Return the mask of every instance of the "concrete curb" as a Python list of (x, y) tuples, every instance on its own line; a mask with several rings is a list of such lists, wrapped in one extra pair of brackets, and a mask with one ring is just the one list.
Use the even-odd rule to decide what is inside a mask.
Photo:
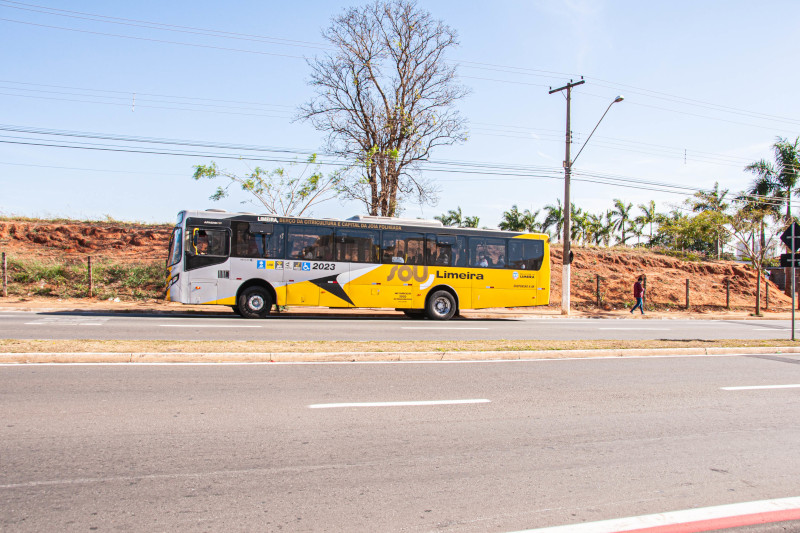
[(800, 354), (800, 346), (793, 347), (688, 348), (636, 349), (570, 350), (507, 351), (389, 352), (315, 352), (295, 353), (285, 352), (275, 353), (263, 352), (259, 353), (243, 352), (217, 353), (191, 352), (182, 353), (166, 352), (138, 352), (134, 353), (92, 352), (88, 353), (78, 352), (52, 353), (43, 352), (11, 353), (0, 353), (0, 363), (11, 364), (74, 363), (282, 363), (290, 362), (307, 363), (342, 362), (416, 362), (542, 360), (588, 358), (614, 358), (660, 356), (726, 356), (772, 354)]

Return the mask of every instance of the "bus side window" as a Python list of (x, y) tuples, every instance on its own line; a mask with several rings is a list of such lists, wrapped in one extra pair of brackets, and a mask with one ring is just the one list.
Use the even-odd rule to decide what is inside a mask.
[(189, 250), (192, 255), (203, 256), (207, 255), (212, 256), (228, 256), (228, 230), (197, 228), (192, 228), (191, 233)]
[(289, 259), (298, 259), (318, 261), (329, 261), (333, 260), (333, 228), (321, 228), (305, 226), (290, 226), (288, 230), (287, 243)]
[(373, 230), (351, 229), (336, 229), (336, 250), (335, 260), (347, 262), (374, 263), (378, 262), (377, 246), (378, 240), (378, 232)]
[(510, 268), (532, 270), (539, 270), (542, 266), (544, 255), (544, 243), (540, 240), (518, 239), (511, 239), (509, 242), (509, 259), (508, 263)]

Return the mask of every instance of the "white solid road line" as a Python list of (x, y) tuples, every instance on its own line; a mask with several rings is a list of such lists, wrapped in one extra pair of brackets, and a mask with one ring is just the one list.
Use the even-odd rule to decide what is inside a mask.
[(63, 322), (65, 323), (47, 322), (31, 322), (23, 324), (27, 325), (37, 325), (60, 326), (100, 326), (105, 325), (102, 323), (92, 323), (88, 322), (84, 323), (76, 322), (71, 323)]
[[(662, 533), (669, 531), (690, 531), (694, 532), (713, 531), (735, 527), (800, 519), (800, 497), (786, 498), (717, 506), (594, 522), (526, 530), (515, 533), (619, 533), (629, 531), (650, 531)], [(686, 526), (692, 524), (693, 528), (679, 528), (674, 526)]]
[(752, 390), (782, 389), (800, 388), (800, 384), (789, 384), (785, 385), (778, 385), (756, 386), (748, 386), (726, 387), (721, 387), (721, 390), (731, 391)]
[(350, 403), (338, 403), (316, 404), (309, 405), (308, 408), (314, 409), (329, 408), (364, 407), (384, 407), (409, 406), (452, 405), (490, 403), (489, 399), (467, 399), (465, 400), (448, 400), (426, 401), (408, 401), (386, 402), (372, 402)]
[(260, 328), (263, 326), (255, 325), (214, 325), (198, 323), (199, 324), (161, 324), (158, 326), (165, 327), (175, 327), (198, 328), (204, 328), (202, 329), (211, 328)]
[(401, 327), (401, 329), (410, 330), (487, 330), (490, 328), (482, 327)]
[(611, 330), (632, 331), (671, 331), (671, 328), (657, 328), (637, 327), (618, 327), (596, 328), (599, 330)]

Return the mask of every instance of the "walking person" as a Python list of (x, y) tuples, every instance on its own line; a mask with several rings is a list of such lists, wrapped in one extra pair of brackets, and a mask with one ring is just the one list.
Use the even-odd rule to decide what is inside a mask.
[(633, 294), (636, 301), (636, 305), (630, 310), (631, 315), (638, 307), (640, 309), (642, 316), (644, 313), (643, 307), (644, 293), (644, 288), (642, 283), (644, 279), (644, 275), (640, 275), (634, 285), (633, 290)]

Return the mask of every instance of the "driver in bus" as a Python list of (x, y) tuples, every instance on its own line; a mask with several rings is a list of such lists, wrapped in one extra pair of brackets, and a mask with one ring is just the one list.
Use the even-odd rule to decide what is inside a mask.
[(207, 255), (208, 253), (209, 244), (208, 237), (205, 231), (200, 231), (197, 235), (197, 241), (195, 246), (197, 255)]

